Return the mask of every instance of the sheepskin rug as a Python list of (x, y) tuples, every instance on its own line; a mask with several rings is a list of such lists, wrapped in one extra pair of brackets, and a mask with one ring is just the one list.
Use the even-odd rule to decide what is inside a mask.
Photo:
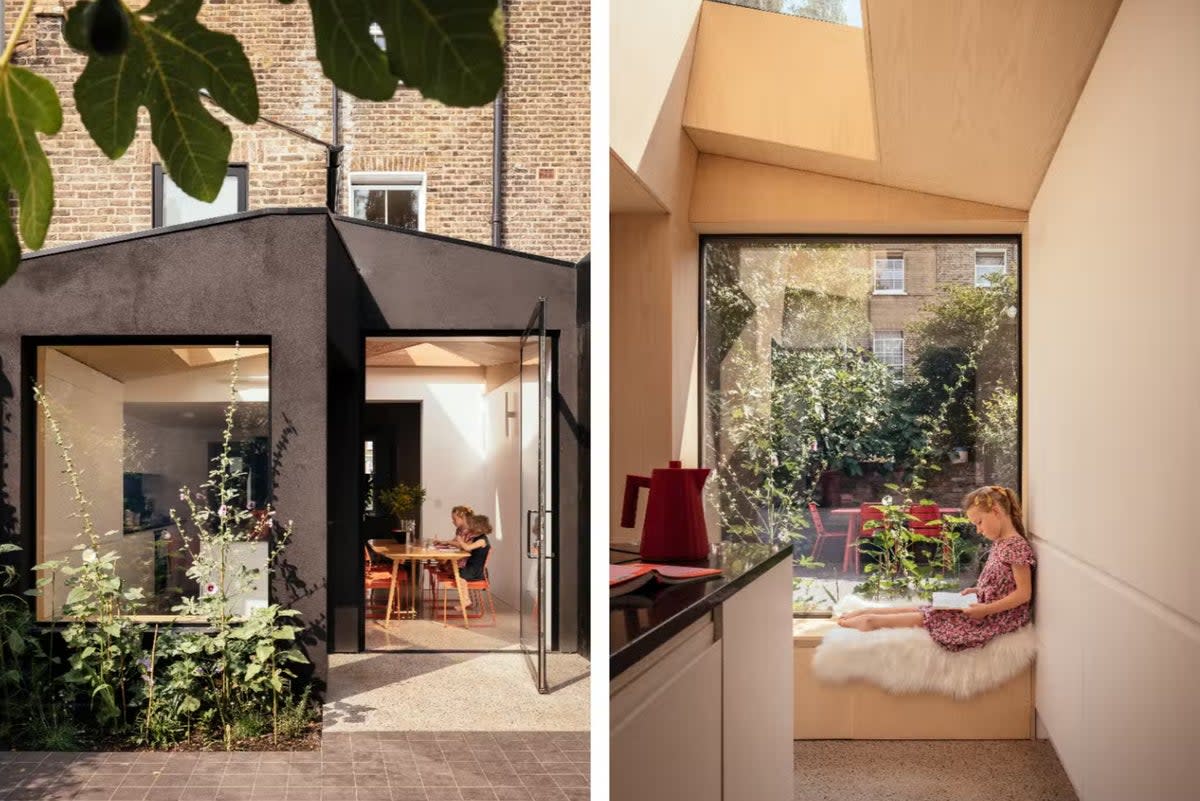
[[(1033, 625), (1028, 625), (1015, 632), (998, 636), (981, 648), (950, 652), (935, 643), (924, 628), (898, 629), (882, 629), (866, 632), (840, 627), (829, 631), (815, 651), (812, 664), (813, 673), (822, 680), (837, 683), (860, 679), (877, 685), (889, 692), (899, 694), (931, 692), (964, 699), (1000, 686), (1031, 664), (1036, 652), (1036, 640)], [(835, 610), (835, 615), (861, 608), (888, 605), (871, 603), (853, 596), (842, 599)]]

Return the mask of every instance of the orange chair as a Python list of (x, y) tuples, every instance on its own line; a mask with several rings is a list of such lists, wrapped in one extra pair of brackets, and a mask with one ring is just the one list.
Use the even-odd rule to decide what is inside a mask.
[[(488, 567), (492, 550), (489, 548), (485, 561), (483, 578), (478, 580), (466, 581), (468, 598), (473, 591), (479, 595), (473, 599), (473, 606), (480, 610), (476, 613), (467, 612), (468, 617), (472, 619), (482, 618), (484, 614), (482, 593), (486, 591), (491, 615), (491, 625), (496, 625), (496, 613), (493, 595), (490, 590)], [(442, 598), (443, 624), (447, 623), (448, 607), (449, 599), (448, 594), (451, 588), (457, 588), (452, 572), (448, 574), (442, 573), (437, 574), (438, 587), (442, 589)]]
[(919, 520), (911, 523), (910, 528), (914, 533), (941, 541), (943, 564), (945, 569), (950, 569), (951, 554), (949, 541), (944, 537), (943, 525), (939, 522), (934, 525), (933, 521), (940, 521), (942, 512), (936, 504), (909, 506), (908, 513)]
[(808, 506), (812, 517), (814, 528), (817, 534), (809, 557), (815, 559), (817, 555), (822, 542), (827, 539), (831, 539), (841, 537), (848, 537), (849, 533), (830, 533), (825, 527), (824, 523), (819, 514), (819, 510), (817, 504), (813, 502), (809, 502)]
[[(373, 600), (373, 593), (382, 590), (391, 590), (392, 570), (379, 567), (372, 562), (372, 555), (370, 549), (364, 545), (364, 569), (365, 615), (367, 619), (385, 619), (387, 615), (387, 603), (379, 604)], [(402, 570), (397, 573), (397, 590), (394, 603), (398, 603), (402, 594), (401, 589), (408, 579), (406, 573)]]
[(860, 572), (860, 553), (856, 540), (874, 537), (874, 528), (865, 528), (870, 521), (883, 521), (883, 513), (874, 507), (879, 504), (864, 503), (860, 505), (858, 530), (855, 537), (848, 534), (844, 554), (842, 572), (847, 573), (852, 552), (854, 562), (855, 574)]

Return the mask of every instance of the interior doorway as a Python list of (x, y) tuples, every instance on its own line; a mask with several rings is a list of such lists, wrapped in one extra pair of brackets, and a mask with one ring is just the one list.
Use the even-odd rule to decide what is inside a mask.
[[(519, 332), (474, 335), (398, 333), (365, 338), (365, 378), (363, 399), (361, 532), (364, 572), (363, 643), (367, 651), (444, 652), (522, 652), (522, 633), (541, 623), (553, 649), (558, 580), (551, 566), (542, 572), (546, 603), (538, 604), (536, 595), (538, 554), (528, 534), (557, 536), (552, 525), (536, 526), (537, 512), (529, 513), (529, 480), (522, 477), (522, 465), (541, 464), (547, 500), (558, 491), (554, 468), (548, 456), (553, 436), (537, 429), (539, 399), (552, 393), (538, 393), (538, 372), (550, 374), (551, 360), (543, 368)], [(449, 551), (429, 552), (434, 542), (448, 543), (457, 536), (452, 511), (466, 506), (489, 527), (485, 577), (468, 583), (466, 615), (458, 602), (458, 585), (430, 568), (450, 569)], [(408, 520), (388, 506), (388, 490), (423, 491), (423, 500)], [(398, 558), (391, 542), (412, 546), (435, 558)], [(381, 570), (396, 575), (395, 582), (382, 580)], [(461, 569), (468, 559), (457, 559)]]

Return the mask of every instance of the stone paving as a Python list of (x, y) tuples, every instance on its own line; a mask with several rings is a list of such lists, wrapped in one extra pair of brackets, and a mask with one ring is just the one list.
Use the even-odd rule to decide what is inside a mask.
[(356, 732), (352, 734), (324, 734), (320, 750), (284, 752), (0, 752), (0, 800), (13, 801), (40, 799), (71, 799), (104, 801), (585, 801), (589, 796), (590, 757), (588, 732)]

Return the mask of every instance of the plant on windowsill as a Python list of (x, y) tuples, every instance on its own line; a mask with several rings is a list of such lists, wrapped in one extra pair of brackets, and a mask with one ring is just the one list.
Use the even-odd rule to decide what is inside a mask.
[(416, 525), (415, 517), (418, 513), (426, 497), (426, 490), (419, 485), (401, 482), (393, 487), (381, 491), (378, 496), (379, 504), (390, 513), (397, 521), (397, 530), (410, 535), (415, 531)]

